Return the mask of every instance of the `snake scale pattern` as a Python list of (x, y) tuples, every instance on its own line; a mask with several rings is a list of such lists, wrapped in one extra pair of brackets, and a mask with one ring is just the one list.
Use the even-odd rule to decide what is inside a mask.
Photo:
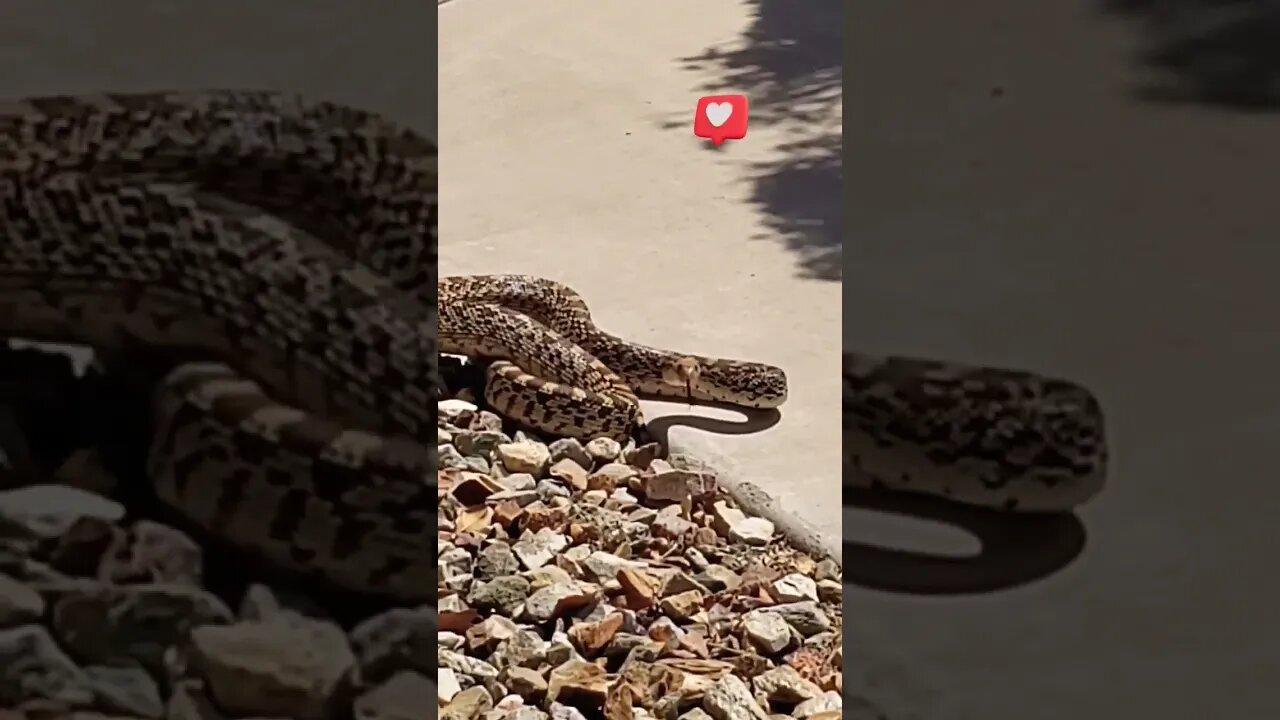
[(848, 353), (843, 356), (843, 440), (845, 484), (853, 487), (928, 495), (960, 503), (1011, 512), (1068, 512), (1099, 493), (1105, 481), (1108, 457), (1103, 416), (1099, 402), (1087, 389), (1068, 381), (1026, 372), (927, 360)]
[(485, 394), (492, 407), (524, 424), (556, 435), (586, 438), (605, 436), (625, 440), (640, 422), (638, 396), (680, 398), (692, 402), (725, 404), (745, 408), (776, 408), (787, 399), (787, 379), (783, 370), (766, 364), (677, 353), (623, 340), (597, 328), (583, 299), (570, 288), (550, 280), (520, 275), (442, 277), (439, 284), (441, 351), (498, 360), (488, 365)]
[(36, 98), (0, 104), (0, 331), (9, 336), (89, 345), (107, 353), (161, 349), (182, 360), (157, 391), (156, 435), (149, 470), (160, 498), (223, 540), (255, 551), (276, 564), (325, 577), (341, 586), (410, 600), (434, 597), (433, 447), (421, 442), (435, 426), (437, 373), (436, 151), (433, 143), (367, 112), (279, 93), (212, 91)]

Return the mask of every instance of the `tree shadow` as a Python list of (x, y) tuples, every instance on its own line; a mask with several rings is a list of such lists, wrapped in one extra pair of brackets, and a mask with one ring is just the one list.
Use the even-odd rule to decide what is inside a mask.
[[(783, 0), (747, 0), (753, 21), (732, 50), (712, 47), (697, 55), (680, 59), (687, 70), (714, 74), (717, 79), (702, 86), (708, 94), (746, 93), (751, 103), (751, 131), (774, 125), (782, 126), (791, 137), (776, 147), (777, 159), (751, 165), (752, 201), (764, 215), (769, 232), (753, 239), (781, 239), (797, 257), (803, 276), (839, 282), (842, 275), (842, 136), (839, 127), (831, 128), (833, 115), (839, 112), (842, 100), (842, 40), (843, 6), (839, 3), (809, 3), (803, 7)], [(665, 127), (686, 127), (684, 118)]]
[(1193, 103), (1244, 112), (1273, 112), (1280, 109), (1280, 4), (1269, 0), (1174, 0), (1170, 3), (1151, 0), (1103, 0), (1107, 12), (1132, 18), (1141, 25), (1140, 59), (1155, 75), (1137, 89), (1137, 95), (1149, 101), (1174, 104)]

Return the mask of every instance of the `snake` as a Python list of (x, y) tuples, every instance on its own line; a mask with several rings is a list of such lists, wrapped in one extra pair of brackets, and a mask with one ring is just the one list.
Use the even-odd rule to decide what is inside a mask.
[(1068, 513), (1096, 496), (1105, 484), (1109, 454), (1102, 406), (1092, 391), (1073, 381), (1033, 372), (917, 358), (845, 352), (842, 359), (843, 484), (857, 489), (923, 496), (1008, 513)]
[(598, 328), (584, 299), (570, 287), (550, 279), (517, 274), (442, 276), (439, 283), (439, 337), (442, 352), (490, 360), (485, 372), (485, 399), (492, 407), (517, 423), (558, 436), (590, 439), (601, 436), (625, 441), (643, 421), (637, 397), (678, 398), (694, 403), (727, 405), (748, 409), (775, 409), (787, 401), (788, 387), (785, 370), (773, 365), (658, 349), (617, 337)]
[(416, 602), (435, 597), (434, 447), (424, 441), (437, 416), (437, 153), (433, 142), (371, 112), (281, 92), (214, 89), (188, 92), (113, 93), (23, 98), (0, 102), (0, 332), (9, 337), (87, 345), (105, 354), (161, 353), (171, 364), (154, 391), (154, 423), (145, 466), (157, 498), (212, 536), (286, 568), (356, 591)]

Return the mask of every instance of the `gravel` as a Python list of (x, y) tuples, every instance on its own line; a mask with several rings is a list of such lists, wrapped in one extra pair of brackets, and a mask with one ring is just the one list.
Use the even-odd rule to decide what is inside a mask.
[(667, 455), (659, 444), (541, 437), (515, 428), (473, 402), (473, 390), (439, 403), (438, 703), (441, 718), (521, 719), (548, 718), (806, 718), (822, 720), (842, 717), (842, 588), (838, 563), (808, 555), (789, 544), (770, 520), (742, 512), (712, 468), (687, 455)]

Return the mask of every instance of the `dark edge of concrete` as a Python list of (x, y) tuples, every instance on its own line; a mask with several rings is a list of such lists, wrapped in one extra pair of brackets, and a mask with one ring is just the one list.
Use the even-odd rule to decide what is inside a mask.
[(687, 455), (700, 461), (716, 472), (719, 484), (746, 514), (768, 519), (793, 546), (820, 559), (829, 557), (843, 570), (841, 537), (832, 538), (823, 534), (804, 518), (782, 507), (780, 502), (757, 485), (743, 478), (734, 461), (709, 442), (690, 442), (668, 441), (668, 453)]
[(779, 501), (754, 483), (724, 474), (716, 467), (721, 485), (745, 513), (767, 519), (797, 548), (819, 558), (830, 558), (843, 570), (840, 538), (828, 538), (807, 521), (782, 507)]

